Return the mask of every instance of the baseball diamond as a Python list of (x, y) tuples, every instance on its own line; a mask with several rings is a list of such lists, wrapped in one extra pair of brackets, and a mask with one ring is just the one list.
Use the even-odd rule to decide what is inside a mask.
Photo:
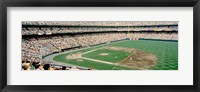
[[(71, 52), (60, 54), (52, 58), (53, 60), (57, 62), (68, 63), (73, 65), (86, 67), (91, 68), (91, 67), (98, 70), (105, 70), (118, 69), (122, 70), (127, 69), (141, 69), (166, 70), (177, 70), (178, 68), (178, 44), (177, 42), (163, 41), (140, 40), (125, 40), (123, 41), (115, 42), (104, 45), (99, 45), (85, 49), (77, 50)], [(103, 54), (105, 55), (100, 55)]]

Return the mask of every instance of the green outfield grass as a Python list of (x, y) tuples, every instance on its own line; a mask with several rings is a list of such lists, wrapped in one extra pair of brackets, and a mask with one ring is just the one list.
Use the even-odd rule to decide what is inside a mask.
[[(178, 68), (178, 42), (157, 41), (145, 40), (124, 40), (124, 41), (107, 44), (107, 46), (114, 46), (128, 48), (133, 48), (154, 54), (157, 58), (157, 62), (153, 67), (147, 68), (150, 70), (177, 70)], [(124, 59), (128, 53), (129, 52), (118, 51), (105, 49), (101, 49), (95, 50), (93, 49), (101, 48), (105, 45), (99, 45), (94, 47), (77, 50), (71, 52), (58, 55), (53, 58), (55, 61), (67, 63), (80, 66), (91, 68), (91, 67), (100, 70), (135, 70), (134, 68), (130, 68), (108, 64), (97, 62), (89, 60), (81, 59), (81, 61), (76, 59), (71, 60), (67, 60), (66, 57), (68, 55), (73, 53), (82, 52), (86, 52), (92, 50), (94, 50), (94, 51), (84, 54), (81, 56), (88, 58), (110, 62), (115, 63)], [(104, 56), (98, 55), (101, 53), (109, 53), (109, 55), (108, 56)], [(117, 58), (114, 57), (117, 56)]]

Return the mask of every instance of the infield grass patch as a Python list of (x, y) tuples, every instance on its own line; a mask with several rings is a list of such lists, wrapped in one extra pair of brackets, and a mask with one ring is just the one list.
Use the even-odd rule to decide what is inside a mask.
[[(83, 57), (90, 58), (98, 60), (101, 60), (114, 63), (117, 62), (121, 61), (127, 57), (130, 53), (128, 52), (120, 51), (105, 49), (99, 49), (97, 50), (96, 50), (92, 52), (85, 54), (82, 55)], [(105, 56), (103, 55), (99, 55), (102, 53), (106, 53), (109, 54)]]

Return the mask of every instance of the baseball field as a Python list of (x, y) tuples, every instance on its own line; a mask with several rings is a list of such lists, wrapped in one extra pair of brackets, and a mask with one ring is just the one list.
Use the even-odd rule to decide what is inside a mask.
[(71, 51), (60, 54), (54, 57), (53, 58), (54, 61), (59, 62), (65, 63), (78, 66), (90, 68), (97, 70), (178, 70), (178, 42), (167, 41), (163, 41), (143, 40), (124, 40), (122, 41), (114, 42), (85, 48)]

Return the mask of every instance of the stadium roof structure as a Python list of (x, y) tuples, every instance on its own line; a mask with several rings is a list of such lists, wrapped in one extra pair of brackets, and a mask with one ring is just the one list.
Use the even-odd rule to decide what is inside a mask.
[(53, 27), (57, 27), (60, 26), (58, 27), (69, 26), (73, 26), (77, 27), (80, 26), (84, 26), (88, 27), (86, 26), (93, 27), (91, 26), (98, 27), (96, 26), (102, 27), (107, 26), (114, 27), (118, 26), (119, 27), (129, 27), (127, 26), (139, 27), (156, 26), (167, 26), (171, 25), (171, 26), (175, 25), (173, 26), (178, 26), (178, 21), (67, 21), (57, 22), (51, 21), (53, 22), (49, 21), (48, 22), (42, 21), (44, 22), (40, 21), (33, 21), (35, 22), (29, 21), (23, 21), (22, 24), (24, 26), (45, 26), (49, 27), (49, 26)]

